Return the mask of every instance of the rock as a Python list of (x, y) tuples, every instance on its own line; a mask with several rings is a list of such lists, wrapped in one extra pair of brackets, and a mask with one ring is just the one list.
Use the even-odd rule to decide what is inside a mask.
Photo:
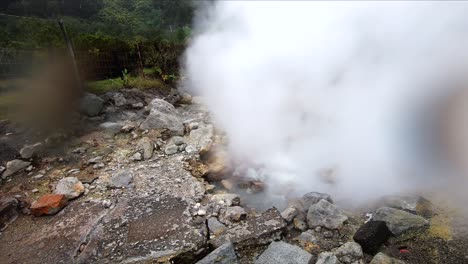
[(178, 146), (174, 145), (169, 145), (171, 146), (167, 146), (164, 151), (166, 155), (171, 155), (176, 154), (179, 150)]
[(89, 164), (93, 164), (100, 163), (102, 161), (103, 157), (101, 156), (97, 156), (91, 159), (89, 159), (87, 163)]
[(192, 102), (192, 96), (190, 94), (183, 92), (180, 93), (180, 98), (178, 102), (178, 103), (183, 104), (191, 104)]
[(0, 167), (0, 175), (2, 175), (2, 173), (7, 169), (5, 167), (1, 166)]
[(58, 182), (58, 183), (54, 191), (54, 194), (61, 194), (65, 195), (66, 198), (70, 200), (78, 197), (82, 194), (84, 193), (84, 187), (82, 183), (75, 177), (67, 177), (62, 179)]
[(210, 150), (213, 143), (214, 129), (213, 125), (209, 124), (208, 125), (200, 123), (198, 128), (190, 131), (189, 140), (191, 144), (190, 145), (194, 146), (197, 150), (201, 154), (208, 152)]
[(331, 252), (323, 252), (318, 255), (318, 260), (317, 258), (316, 264), (341, 264), (341, 263), (335, 255)]
[(382, 202), (385, 207), (389, 207), (401, 210), (420, 215), (424, 217), (431, 217), (432, 213), (433, 207), (430, 201), (420, 196), (416, 195), (395, 195), (393, 196), (385, 196), (382, 200)]
[(388, 207), (383, 207), (378, 209), (374, 214), (372, 219), (378, 221), (384, 221), (389, 229), (393, 234), (397, 236), (402, 234), (407, 231), (412, 230), (419, 230), (424, 228), (428, 226), (429, 222), (421, 216), (416, 215), (400, 210)]
[(138, 148), (143, 151), (143, 158), (146, 160), (150, 159), (153, 155), (154, 149), (154, 145), (153, 141), (149, 138), (148, 137), (144, 137), (139, 141), (138, 146)]
[(240, 203), (240, 196), (236, 194), (224, 193), (226, 194), (216, 194), (212, 196), (211, 196), (210, 200), (219, 204), (229, 206), (238, 206)]
[(220, 219), (223, 223), (228, 224), (231, 222), (238, 222), (241, 220), (245, 219), (247, 214), (244, 208), (243, 208), (239, 206), (232, 206), (234, 207), (229, 207), (222, 209), (221, 218), (222, 219)]
[(281, 215), (289, 224), (293, 219), (298, 213), (297, 209), (293, 207), (287, 207), (281, 214)]
[(144, 104), (141, 102), (136, 103), (132, 104), (132, 108), (136, 109), (140, 109), (144, 107)]
[(27, 145), (23, 147), (20, 151), (20, 154), (23, 159), (29, 159), (33, 157), (42, 146), (42, 143), (37, 143), (33, 145)]
[(136, 152), (134, 155), (133, 154), (131, 159), (134, 161), (141, 161), (143, 158), (141, 154), (142, 153)]
[(113, 175), (110, 179), (110, 184), (109, 182), (110, 187), (117, 188), (128, 188), (132, 182), (133, 180), (133, 176), (128, 172), (124, 171)]
[(217, 236), (224, 232), (226, 230), (226, 226), (220, 222), (218, 221), (216, 217), (210, 217), (207, 222), (208, 228), (212, 237)]
[(19, 203), (17, 199), (10, 197), (4, 197), (0, 199), (0, 231), (4, 229), (8, 224), (12, 222), (16, 219), (20, 212), (19, 207)]
[(175, 136), (170, 139), (170, 144), (176, 145), (179, 146), (185, 143), (185, 139), (183, 137), (177, 136)]
[(122, 129), (122, 125), (118, 123), (114, 122), (104, 122), (99, 125), (100, 128), (104, 130), (104, 132), (105, 132), (112, 135), (118, 134)]
[(257, 264), (283, 263), (294, 264), (308, 264), (312, 257), (312, 255), (306, 251), (297, 246), (292, 245), (282, 241), (277, 242), (272, 242), (268, 247), (259, 257), (254, 263)]
[(303, 248), (307, 248), (310, 244), (318, 244), (319, 242), (318, 238), (316, 237), (313, 230), (308, 230), (304, 232), (303, 232), (298, 236), (293, 239), (293, 240), (298, 242)]
[(237, 256), (234, 247), (232, 243), (226, 243), (224, 244), (213, 251), (211, 253), (201, 260), (196, 263), (198, 264), (229, 264), (234, 263), (232, 264), (238, 263)]
[(39, 190), (35, 188), (36, 189), (32, 189), (31, 192), (34, 193), (38, 193), (39, 191)]
[(368, 254), (373, 255), (377, 252), (382, 244), (386, 242), (391, 235), (391, 233), (387, 226), (385, 222), (381, 221), (376, 221), (372, 220), (364, 224), (358, 229), (353, 238), (356, 242), (360, 244), (364, 252)]
[(309, 228), (313, 228), (319, 226), (324, 227), (328, 229), (340, 229), (348, 218), (339, 208), (332, 204), (326, 200), (322, 199), (314, 204), (310, 205), (307, 215), (307, 221)]
[(31, 163), (29, 162), (24, 161), (16, 159), (17, 160), (14, 160), (7, 162), (6, 167), (6, 169), (2, 175), (2, 179), (4, 179), (9, 176), (10, 176), (27, 167), (31, 165)]
[(307, 211), (310, 206), (318, 202), (323, 199), (332, 204), (333, 204), (333, 200), (332, 200), (330, 195), (323, 193), (315, 192), (312, 192), (304, 194), (300, 201), (301, 201), (303, 208), (303, 209)]
[(294, 218), (293, 222), (294, 228), (298, 230), (303, 231), (307, 230), (307, 225), (303, 220), (296, 217), (297, 218)]
[(369, 264), (405, 264), (405, 262), (388, 256), (383, 253), (379, 253), (375, 255)]
[(276, 208), (272, 208), (255, 217), (250, 217), (238, 224), (231, 227), (221, 235), (209, 241), (210, 243), (216, 247), (220, 246), (226, 242), (230, 241), (238, 248), (243, 248), (255, 245), (261, 245), (270, 243), (272, 241), (280, 239), (282, 234), (286, 227), (286, 223)]
[(36, 179), (40, 179), (44, 177), (44, 175), (42, 174), (38, 174), (34, 176), (31, 178), (38, 180)]
[(179, 120), (177, 112), (173, 105), (161, 99), (155, 99), (147, 106), (150, 110), (149, 114), (145, 120), (140, 126), (140, 128), (145, 129), (167, 129), (177, 135), (183, 135), (185, 130), (183, 125), (181, 121)]
[(61, 209), (67, 205), (68, 201), (65, 196), (66, 195), (60, 194), (46, 194), (38, 199), (38, 200), (31, 205), (30, 209), (32, 214), (36, 216), (47, 215), (51, 215), (55, 214), (61, 210)]
[(358, 243), (354, 242), (348, 242), (343, 245), (333, 251), (333, 252), (340, 262), (347, 264), (351, 264), (363, 258), (363, 252), (361, 247)]
[(93, 117), (99, 115), (103, 108), (104, 104), (104, 100), (93, 94), (87, 93), (82, 97), (80, 102), (79, 109), (81, 113), (90, 117)]
[(119, 93), (115, 93), (113, 96), (114, 105), (118, 107), (124, 106), (127, 105), (127, 101), (123, 94)]

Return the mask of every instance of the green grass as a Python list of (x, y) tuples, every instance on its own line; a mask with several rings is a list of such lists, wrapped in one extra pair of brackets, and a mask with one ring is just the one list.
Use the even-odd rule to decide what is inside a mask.
[(112, 91), (117, 91), (124, 88), (134, 88), (145, 90), (146, 89), (166, 89), (169, 87), (162, 81), (157, 79), (149, 78), (136, 77), (130, 76), (129, 79), (129, 87), (124, 87), (123, 82), (120, 78), (116, 78), (97, 81), (89, 82), (86, 85), (88, 91), (97, 94), (101, 94)]

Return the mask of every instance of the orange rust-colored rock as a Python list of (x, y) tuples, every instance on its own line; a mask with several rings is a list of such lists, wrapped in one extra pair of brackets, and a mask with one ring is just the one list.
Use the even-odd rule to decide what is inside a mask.
[(48, 215), (52, 215), (57, 213), (58, 212), (64, 207), (67, 205), (68, 201), (64, 195), (62, 194), (46, 194), (41, 197), (35, 202), (31, 205), (30, 210), (31, 208), (31, 213), (36, 216)]

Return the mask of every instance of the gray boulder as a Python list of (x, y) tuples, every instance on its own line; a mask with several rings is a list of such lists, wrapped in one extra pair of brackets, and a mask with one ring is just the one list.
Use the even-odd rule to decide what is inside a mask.
[(26, 145), (20, 150), (20, 154), (23, 159), (29, 159), (34, 156), (34, 155), (38, 153), (36, 152), (42, 147), (42, 143), (35, 143), (37, 144), (30, 145)]
[(2, 175), (2, 179), (4, 179), (9, 176), (10, 176), (27, 167), (32, 164), (29, 162), (28, 162), (21, 160), (15, 159), (17, 160), (14, 160), (7, 162), (6, 167), (6, 169)]
[(177, 135), (183, 135), (185, 130), (183, 123), (179, 120), (177, 112), (173, 105), (161, 99), (155, 99), (147, 106), (150, 112), (146, 119), (140, 126), (140, 128), (145, 129), (167, 129), (173, 133)]
[(424, 228), (429, 225), (429, 221), (420, 216), (409, 213), (405, 211), (400, 210), (388, 207), (384, 207), (377, 209), (372, 219), (378, 221), (384, 221), (389, 229), (393, 234), (397, 236), (402, 234), (407, 231), (412, 230), (419, 230)]
[(127, 105), (127, 101), (123, 94), (119, 93), (115, 93), (113, 96), (114, 105), (118, 107), (124, 106)]
[(383, 253), (379, 253), (375, 255), (371, 261), (370, 264), (405, 264), (405, 262), (388, 256)]
[(330, 203), (326, 200), (323, 199), (310, 206), (307, 215), (307, 221), (309, 228), (322, 227), (329, 229), (338, 229), (342, 227), (344, 223), (348, 218), (338, 207)]
[(82, 194), (84, 193), (85, 189), (83, 184), (75, 177), (67, 177), (62, 179), (58, 182), (56, 187), (54, 191), (55, 194), (63, 194), (68, 199), (74, 199), (78, 197)]
[(323, 252), (318, 255), (318, 260), (317, 258), (316, 264), (341, 264), (341, 263), (335, 255), (331, 252)]
[(332, 200), (330, 195), (323, 193), (315, 192), (312, 192), (304, 194), (300, 201), (301, 201), (304, 210), (306, 210), (312, 205), (318, 202), (323, 199), (323, 200), (327, 200), (326, 201), (333, 204), (333, 200)]
[(283, 263), (290, 264), (308, 264), (313, 256), (311, 254), (297, 246), (292, 245), (281, 241), (278, 242), (272, 242), (268, 247), (259, 257), (254, 263), (257, 264)]
[(79, 106), (79, 112), (83, 114), (92, 117), (96, 116), (100, 114), (103, 108), (104, 104), (104, 100), (93, 94), (87, 93), (81, 98)]
[(166, 147), (164, 151), (166, 155), (171, 155), (175, 154), (179, 151), (179, 147), (175, 145), (170, 145)]
[(298, 213), (298, 210), (296, 208), (292, 207), (287, 207), (281, 214), (281, 216), (289, 223), (291, 222)]
[(391, 196), (385, 196), (382, 200), (382, 202), (385, 207), (389, 207), (406, 211), (415, 214), (421, 215), (424, 217), (430, 217), (432, 214), (432, 203), (428, 200), (418, 195), (393, 195)]
[(238, 263), (237, 256), (234, 247), (232, 243), (226, 243), (216, 249), (204, 258), (201, 260), (196, 263), (198, 264), (233, 264)]

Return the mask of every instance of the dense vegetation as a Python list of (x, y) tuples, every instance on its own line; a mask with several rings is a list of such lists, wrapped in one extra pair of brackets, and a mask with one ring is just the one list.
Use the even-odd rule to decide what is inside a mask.
[[(62, 19), (77, 51), (77, 55), (82, 64), (89, 63), (90, 65), (83, 66), (86, 75), (93, 79), (102, 79), (121, 76), (123, 67), (134, 75), (137, 65), (143, 60), (144, 68), (151, 67), (161, 76), (167, 78), (176, 74), (178, 67), (178, 59), (183, 51), (186, 41), (190, 34), (190, 26), (194, 12), (194, 1), (188, 0), (1, 0), (0, 5), (0, 47), (10, 50), (20, 50), (64, 48), (65, 44), (57, 20)], [(95, 69), (95, 64), (103, 60), (113, 67), (101, 72)], [(138, 52), (145, 55), (140, 59)]]

